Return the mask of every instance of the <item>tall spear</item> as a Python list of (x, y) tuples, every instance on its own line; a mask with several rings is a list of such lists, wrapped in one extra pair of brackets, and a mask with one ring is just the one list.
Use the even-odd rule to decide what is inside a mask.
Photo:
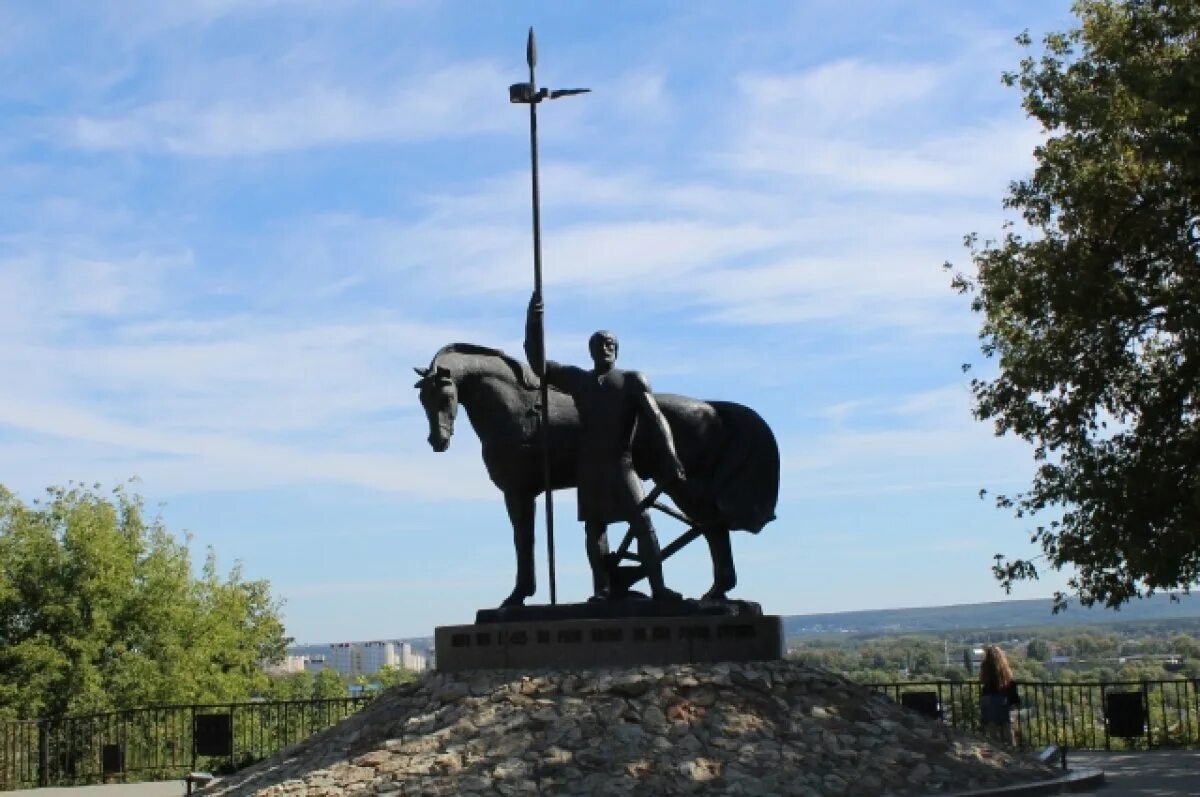
[[(536, 105), (543, 100), (584, 93), (591, 89), (564, 89), (551, 91), (537, 88), (535, 73), (537, 58), (536, 43), (533, 28), (529, 28), (527, 42), (527, 62), (529, 69), (529, 82), (510, 85), (510, 102), (530, 105), (530, 147), (532, 170), (532, 214), (534, 254), (534, 291), (538, 301), (542, 301), (543, 286), (541, 252), (540, 207)], [(551, 604), (556, 604), (556, 592), (553, 506), (549, 440), (550, 436), (549, 387), (547, 381), (543, 376), (540, 387), (541, 439), (543, 454), (543, 470)], [(543, 318), (539, 316), (537, 334), (541, 343), (540, 373), (545, 374), (546, 349)]]

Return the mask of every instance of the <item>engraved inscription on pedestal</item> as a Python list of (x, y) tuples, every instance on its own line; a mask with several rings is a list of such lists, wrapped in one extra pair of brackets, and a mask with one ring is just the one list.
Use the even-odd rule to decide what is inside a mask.
[(686, 617), (654, 617), (495, 623), (440, 627), (435, 630), (437, 670), (447, 672), (475, 669), (534, 669), (576, 667), (659, 665), (729, 661), (762, 661), (783, 659), (784, 650), (782, 622), (779, 616), (696, 616)]

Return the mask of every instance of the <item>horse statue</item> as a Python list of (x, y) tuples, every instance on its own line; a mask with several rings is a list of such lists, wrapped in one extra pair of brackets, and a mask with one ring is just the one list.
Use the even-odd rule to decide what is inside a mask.
[[(415, 368), (420, 397), (429, 425), (428, 442), (435, 452), (447, 451), (460, 404), (481, 442), (483, 459), (491, 481), (502, 491), (513, 530), (517, 562), (516, 586), (501, 606), (520, 606), (535, 593), (534, 547), (535, 499), (545, 488), (540, 432), (539, 379), (527, 365), (497, 349), (457, 342), (439, 349), (428, 368)], [(761, 417), (750, 408), (732, 402), (702, 401), (683, 396), (655, 393), (656, 400), (671, 429), (676, 450), (689, 478), (664, 490), (685, 517), (655, 503), (655, 507), (695, 524), (692, 534), (705, 536), (712, 560), (713, 584), (703, 599), (724, 601), (737, 582), (730, 542), (730, 530), (758, 531), (775, 517), (779, 477), (779, 451), (773, 434)], [(549, 392), (551, 486), (553, 490), (577, 486), (578, 413), (571, 397), (554, 389)], [(635, 433), (633, 448), (634, 468), (643, 479), (655, 472), (659, 454), (649, 434)], [(664, 558), (678, 548), (668, 545)]]

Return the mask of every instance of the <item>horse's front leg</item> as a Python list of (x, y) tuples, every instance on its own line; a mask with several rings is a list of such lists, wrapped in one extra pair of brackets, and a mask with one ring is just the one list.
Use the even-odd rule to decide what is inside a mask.
[(515, 587), (509, 597), (502, 602), (502, 607), (523, 606), (525, 599), (533, 596), (536, 590), (536, 581), (534, 555), (535, 537), (535, 503), (533, 494), (512, 492), (505, 492), (505, 503), (513, 527), (514, 541), (517, 563), (517, 571)]
[(713, 569), (713, 586), (701, 599), (706, 600), (723, 601), (728, 600), (727, 593), (735, 587), (737, 582), (736, 572), (733, 561), (729, 529), (722, 526), (708, 529), (704, 532), (710, 551)]

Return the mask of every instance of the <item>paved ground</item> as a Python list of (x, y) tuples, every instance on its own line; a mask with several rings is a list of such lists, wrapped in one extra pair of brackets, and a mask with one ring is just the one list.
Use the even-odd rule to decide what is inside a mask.
[(1068, 762), (1071, 767), (1092, 767), (1104, 770), (1106, 783), (1101, 789), (1084, 794), (1099, 797), (1190, 797), (1200, 795), (1200, 751), (1162, 751), (1141, 753), (1099, 753), (1087, 752), (1069, 753)]
[(179, 797), (187, 792), (183, 780), (128, 784), (118, 784), (72, 787), (52, 787), (28, 791), (29, 797), (126, 797)]
[[(1141, 753), (1106, 753), (1070, 752), (1068, 763), (1072, 768), (1081, 767), (1099, 768), (1105, 771), (1106, 785), (1094, 791), (1083, 793), (1079, 797), (1200, 797), (1200, 751), (1165, 751)], [(167, 782), (39, 789), (31, 797), (159, 797), (178, 797), (186, 792), (182, 780)]]

